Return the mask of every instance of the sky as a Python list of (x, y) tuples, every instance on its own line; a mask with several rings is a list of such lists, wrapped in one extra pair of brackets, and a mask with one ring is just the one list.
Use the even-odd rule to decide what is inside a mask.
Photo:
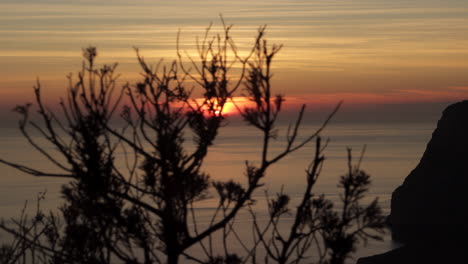
[(118, 63), (122, 82), (139, 80), (139, 71), (133, 47), (138, 47), (147, 60), (155, 63), (161, 58), (170, 61), (176, 57), (176, 32), (181, 31), (181, 48), (189, 53), (194, 53), (195, 37), (203, 35), (205, 29), (212, 21), (214, 33), (220, 26), (220, 13), (228, 24), (233, 24), (232, 35), (241, 50), (251, 46), (259, 26), (266, 24), (268, 42), (285, 45), (274, 62), (274, 91), (286, 95), (290, 104), (332, 105), (342, 100), (348, 105), (363, 107), (381, 105), (439, 105), (466, 99), (468, 94), (468, 0), (447, 0), (443, 1), (427, 0), (403, 1), (319, 0), (282, 1), (274, 0), (240, 0), (236, 1), (214, 0), (191, 1), (187, 0), (160, 1), (156, 0), (121, 0), (109, 1), (73, 0), (0, 0), (0, 102), (1, 116), (16, 104), (32, 100), (32, 87), (38, 77), (41, 81), (44, 91), (51, 100), (63, 94), (67, 87), (66, 74), (80, 70), (82, 61), (81, 49), (90, 45), (98, 47), (99, 63)]

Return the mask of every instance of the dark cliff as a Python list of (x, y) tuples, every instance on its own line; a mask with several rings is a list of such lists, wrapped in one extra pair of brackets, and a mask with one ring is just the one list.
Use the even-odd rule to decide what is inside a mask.
[(403, 242), (425, 240), (429, 237), (440, 236), (466, 235), (468, 230), (468, 101), (463, 101), (450, 106), (445, 110), (417, 167), (408, 175), (403, 184), (392, 193), (391, 214), (388, 219), (391, 226), (394, 239)]
[(404, 243), (403, 247), (380, 255), (359, 259), (358, 264), (413, 263), (461, 263), (460, 260), (466, 257), (464, 252), (468, 246), (468, 101), (462, 101), (446, 108), (419, 163), (413, 171), (407, 176), (402, 185), (393, 192), (391, 204), (391, 214), (388, 218), (394, 240)]

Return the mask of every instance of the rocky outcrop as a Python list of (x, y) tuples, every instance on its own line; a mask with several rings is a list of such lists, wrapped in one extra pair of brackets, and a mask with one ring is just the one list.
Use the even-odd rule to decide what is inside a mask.
[(468, 101), (463, 101), (447, 107), (438, 123), (436, 128), (421, 160), (415, 169), (408, 175), (403, 184), (392, 193), (391, 214), (388, 219), (394, 239), (403, 242), (418, 241), (441, 236), (444, 237), (458, 235), (468, 235)]
[(418, 165), (407, 177), (402, 185), (393, 192), (391, 204), (391, 214), (388, 218), (394, 240), (404, 243), (403, 247), (386, 253), (358, 260), (358, 264), (413, 263), (463, 263), (458, 261), (464, 257), (468, 242), (468, 122), (468, 101), (462, 101), (446, 108)]
[(467, 263), (466, 249), (468, 245), (467, 241), (446, 241), (440, 240), (438, 241), (433, 241), (430, 243), (413, 243), (379, 255), (362, 258), (357, 261), (357, 264), (423, 264), (448, 264)]

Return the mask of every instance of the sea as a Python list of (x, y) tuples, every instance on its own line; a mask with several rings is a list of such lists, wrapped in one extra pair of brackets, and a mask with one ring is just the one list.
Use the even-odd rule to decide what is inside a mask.
[[(339, 177), (348, 171), (347, 149), (352, 148), (353, 159), (356, 165), (364, 147), (365, 151), (359, 167), (371, 175), (372, 184), (362, 203), (365, 204), (377, 197), (385, 215), (390, 212), (390, 202), (392, 193), (418, 163), (436, 126), (436, 120), (428, 122), (332, 122), (320, 134), (327, 146), (324, 152), (325, 160), (320, 177), (314, 189), (314, 194), (323, 194), (338, 205), (340, 200), (338, 184)], [(210, 150), (203, 168), (214, 180), (233, 180), (245, 184), (245, 161), (258, 164), (261, 152), (262, 133), (253, 127), (234, 122), (222, 127), (216, 140)], [(33, 177), (1, 164), (0, 187), (0, 216), (7, 221), (18, 217), (25, 205), (32, 214), (39, 193), (46, 192), (46, 198), (39, 204), (43, 210), (56, 210), (63, 203), (60, 192), (61, 186), (68, 181), (62, 179)], [(272, 197), (282, 190), (292, 197), (290, 206), (293, 210), (305, 187), (305, 170), (313, 158), (315, 145), (312, 143), (289, 155), (269, 168), (262, 182), (264, 185), (254, 194), (260, 222), (264, 220), (267, 204), (266, 193)], [(52, 166), (29, 144), (16, 127), (2, 128), (0, 140), (0, 158), (44, 170), (54, 170)], [(390, 232), (385, 232), (382, 242), (372, 240), (359, 244), (357, 250), (349, 261), (353, 263), (360, 257), (382, 253), (399, 246), (391, 241)], [(197, 206), (197, 213), (201, 225), (209, 220), (216, 207), (215, 196), (208, 195), (206, 199), (199, 202)], [(277, 125), (277, 137), (271, 140), (270, 158), (284, 149), (287, 123)], [(252, 238), (252, 217), (247, 211), (243, 211), (235, 219), (239, 223), (240, 235), (245, 237), (246, 241)], [(299, 140), (303, 139), (315, 132), (321, 124), (312, 122), (301, 126)], [(53, 151), (53, 147), (47, 144), (37, 133), (32, 137), (47, 150)], [(283, 219), (282, 226), (287, 227), (292, 220), (292, 215)], [(240, 250), (240, 246), (233, 246), (235, 250)], [(189, 138), (187, 144), (192, 144)]]

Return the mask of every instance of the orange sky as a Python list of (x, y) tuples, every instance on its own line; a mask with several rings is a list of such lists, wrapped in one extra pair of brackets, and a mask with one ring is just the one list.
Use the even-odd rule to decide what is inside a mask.
[(103, 1), (0, 0), (0, 107), (7, 109), (14, 104), (32, 100), (32, 87), (36, 78), (40, 77), (45, 93), (53, 98), (62, 94), (66, 87), (65, 75), (81, 68), (81, 48), (91, 45), (97, 46), (101, 63), (118, 62), (122, 81), (136, 81), (139, 71), (132, 46), (137, 46), (148, 60), (156, 62), (162, 57), (169, 61), (175, 58), (176, 36), (180, 28), (182, 49), (190, 53), (195, 53), (195, 36), (201, 35), (208, 24), (213, 20), (215, 33), (220, 26), (218, 14), (222, 13), (227, 22), (234, 24), (233, 36), (241, 50), (246, 50), (252, 44), (258, 25), (268, 24), (267, 36), (270, 42), (285, 45), (274, 64), (275, 78), (273, 83), (275, 91), (287, 95), (289, 104), (310, 103), (317, 105), (330, 105), (342, 100), (349, 104), (384, 103), (448, 102), (467, 98), (468, 91), (468, 2), (452, 0), (444, 1), (427, 0), (405, 1), (349, 1), (345, 0), (327, 1), (308, 0), (296, 1), (216, 1), (212, 0), (196, 1), (118, 0), (108, 4)]

